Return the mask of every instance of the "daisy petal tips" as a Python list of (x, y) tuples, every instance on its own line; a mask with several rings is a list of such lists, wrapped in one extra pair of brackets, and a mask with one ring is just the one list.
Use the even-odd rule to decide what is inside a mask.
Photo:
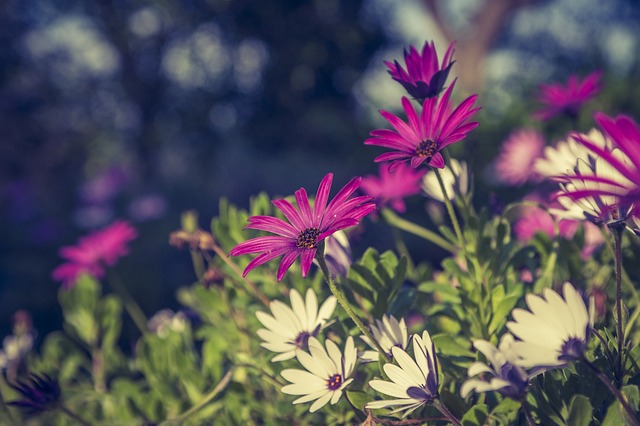
[(438, 363), (435, 352), (435, 347), (428, 332), (424, 331), (421, 338), (418, 334), (412, 337), (414, 354), (413, 358), (402, 349), (398, 347), (392, 347), (393, 359), (397, 364), (388, 363), (384, 365), (383, 369), (391, 381), (379, 380), (373, 380), (368, 383), (372, 388), (381, 393), (395, 398), (396, 399), (372, 401), (366, 404), (365, 408), (374, 409), (397, 407), (390, 414), (404, 411), (403, 417), (405, 417), (420, 406), (431, 402), (438, 397)]
[(297, 290), (293, 289), (290, 291), (291, 307), (282, 302), (277, 300), (270, 303), (271, 315), (261, 311), (256, 312), (257, 318), (265, 328), (257, 331), (258, 336), (264, 341), (260, 346), (279, 355), (272, 359), (272, 362), (284, 361), (294, 358), (298, 349), (307, 350), (310, 337), (315, 337), (327, 324), (336, 307), (336, 297), (329, 296), (319, 309), (316, 295), (311, 289), (307, 289), (305, 301)]
[(335, 404), (341, 398), (344, 389), (354, 380), (350, 376), (354, 369), (357, 361), (357, 352), (352, 336), (347, 339), (343, 354), (334, 342), (327, 340), (324, 346), (312, 336), (309, 340), (309, 353), (298, 351), (296, 356), (298, 360), (306, 370), (292, 369), (283, 370), (281, 374), (283, 378), (292, 383), (285, 386), (280, 390), (285, 394), (302, 396), (294, 401), (293, 404), (304, 403), (314, 401), (308, 410), (313, 413), (328, 403)]
[(303, 278), (307, 276), (319, 245), (324, 239), (338, 231), (358, 224), (360, 219), (375, 209), (375, 205), (367, 195), (349, 198), (361, 184), (361, 178), (357, 177), (348, 182), (336, 195), (331, 202), (328, 202), (333, 176), (330, 172), (320, 182), (313, 207), (311, 208), (306, 190), (302, 188), (295, 192), (297, 210), (288, 200), (280, 199), (272, 202), (283, 214), (288, 221), (269, 216), (253, 216), (248, 219), (248, 224), (244, 229), (253, 229), (270, 232), (277, 235), (257, 237), (239, 244), (230, 251), (228, 255), (235, 256), (256, 253), (261, 253), (247, 265), (243, 273), (243, 277), (253, 269), (277, 257), (283, 256), (276, 275), (279, 282), (296, 259), (301, 256), (301, 269)]
[(470, 131), (477, 127), (479, 123), (467, 121), (481, 108), (472, 106), (478, 95), (473, 95), (467, 98), (453, 112), (450, 103), (451, 93), (455, 85), (455, 80), (444, 93), (441, 98), (431, 98), (424, 101), (422, 112), (419, 116), (408, 98), (403, 97), (402, 102), (404, 110), (407, 116), (408, 122), (403, 121), (398, 117), (386, 111), (380, 111), (381, 115), (394, 127), (395, 131), (384, 129), (375, 130), (370, 133), (372, 137), (365, 140), (364, 144), (378, 146), (393, 150), (376, 157), (375, 162), (391, 161), (390, 172), (396, 169), (401, 163), (409, 162), (412, 168), (416, 168), (424, 162), (432, 167), (444, 168), (444, 160), (440, 151), (447, 146), (463, 140)]

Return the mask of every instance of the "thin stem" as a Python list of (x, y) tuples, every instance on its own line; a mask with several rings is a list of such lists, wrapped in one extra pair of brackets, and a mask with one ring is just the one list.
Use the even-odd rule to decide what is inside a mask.
[(231, 377), (232, 377), (233, 369), (230, 369), (216, 386), (206, 395), (203, 398), (200, 402), (192, 407), (188, 410), (176, 417), (170, 420), (180, 423), (184, 422), (186, 419), (200, 410), (206, 405), (214, 399), (218, 394), (224, 390), (230, 381)]
[(425, 239), (447, 251), (454, 253), (456, 248), (449, 242), (434, 232), (402, 218), (390, 210), (385, 208), (381, 212), (382, 216), (388, 224), (396, 228), (410, 233), (417, 236)]
[(60, 405), (59, 408), (62, 412), (82, 426), (91, 426), (91, 424), (83, 419), (64, 405)]
[(95, 391), (98, 393), (104, 393), (106, 390), (104, 357), (102, 351), (99, 347), (93, 347), (91, 350), (92, 372), (92, 379), (93, 377)]
[(230, 260), (228, 256), (218, 245), (214, 243), (213, 245), (213, 249), (220, 259), (224, 261), (251, 289), (261, 302), (268, 308), (270, 303), (268, 298), (263, 294), (253, 282), (244, 277), (242, 272), (236, 264)]
[(197, 279), (201, 281), (204, 275), (205, 271), (205, 267), (203, 259), (200, 252), (194, 250), (190, 250), (190, 253), (195, 274)]
[(529, 426), (535, 426), (536, 424), (532, 416), (532, 414), (528, 402), (523, 398), (521, 402), (521, 406), (523, 410), (526, 419)]
[(604, 338), (597, 330), (593, 329), (592, 328), (592, 333), (599, 339), (602, 345), (603, 350), (606, 352), (607, 358), (611, 363), (615, 362), (613, 360), (614, 358), (612, 353), (609, 348), (607, 343)]
[(452, 223), (455, 232), (460, 245), (464, 248), (466, 247), (465, 241), (458, 221), (456, 216), (451, 202), (448, 196), (444, 182), (441, 176), (439, 169), (434, 168), (435, 173), (439, 184), (443, 194), (444, 202)]
[(431, 404), (437, 409), (452, 423), (457, 426), (462, 426), (461, 422), (456, 418), (440, 400), (436, 399)]
[(326, 280), (334, 296), (360, 330), (376, 348), (379, 353), (383, 354), (388, 362), (392, 362), (392, 359), (380, 345), (378, 341), (373, 336), (369, 329), (364, 324), (352, 308), (347, 299), (343, 291), (338, 286), (331, 276), (329, 271), (321, 248), (317, 250), (315, 257)]
[(618, 400), (626, 412), (628, 416), (627, 420), (628, 420), (635, 426), (640, 426), (640, 423), (637, 418), (635, 412), (626, 400), (624, 396), (613, 384), (603, 372), (599, 370), (596, 366), (587, 360), (588, 359), (583, 358), (582, 361), (595, 373), (598, 378), (610, 391)]
[(111, 270), (109, 272), (109, 282), (114, 291), (119, 295), (123, 302), (124, 307), (141, 333), (144, 334), (148, 333), (147, 319), (144, 313), (138, 304), (128, 291), (126, 287), (115, 271)]
[(622, 379), (623, 362), (622, 357), (624, 342), (624, 334), (622, 314), (622, 295), (621, 284), (622, 276), (621, 272), (622, 268), (622, 250), (621, 246), (622, 230), (615, 226), (609, 227), (613, 231), (614, 237), (615, 265), (616, 295), (616, 315), (617, 313), (616, 326), (617, 350), (618, 350), (616, 368), (618, 380)]

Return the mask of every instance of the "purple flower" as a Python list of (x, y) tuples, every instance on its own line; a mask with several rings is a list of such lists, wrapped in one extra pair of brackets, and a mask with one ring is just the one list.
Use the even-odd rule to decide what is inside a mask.
[(75, 246), (62, 247), (59, 252), (60, 256), (68, 261), (55, 269), (52, 274), (53, 280), (62, 281), (64, 287), (68, 289), (73, 286), (80, 275), (87, 274), (99, 279), (104, 276), (105, 268), (114, 265), (122, 257), (129, 253), (127, 244), (138, 236), (137, 231), (125, 221), (117, 221), (108, 227), (80, 238)]
[(409, 122), (405, 122), (396, 116), (386, 111), (380, 111), (381, 115), (394, 127), (396, 131), (384, 129), (375, 130), (371, 132), (371, 138), (365, 140), (364, 144), (380, 146), (394, 150), (377, 156), (375, 162), (391, 161), (390, 169), (391, 173), (403, 162), (410, 161), (411, 167), (416, 168), (424, 162), (433, 167), (444, 168), (444, 160), (439, 151), (449, 145), (464, 139), (469, 132), (478, 126), (478, 122), (466, 122), (470, 117), (480, 109), (472, 107), (478, 95), (472, 95), (465, 100), (451, 113), (450, 97), (455, 84), (455, 80), (445, 92), (441, 98), (431, 98), (424, 101), (422, 112), (419, 117), (408, 98), (402, 97), (402, 103)]
[(361, 190), (375, 199), (378, 206), (383, 206), (388, 204), (395, 210), (400, 213), (405, 213), (406, 207), (403, 198), (420, 193), (420, 182), (426, 172), (422, 171), (416, 171), (402, 163), (396, 167), (394, 172), (390, 174), (388, 165), (382, 163), (379, 168), (379, 177), (373, 175), (369, 175), (362, 178)]
[(401, 84), (410, 95), (421, 102), (428, 98), (436, 97), (443, 89), (453, 62), (454, 42), (448, 47), (441, 64), (439, 63), (436, 49), (433, 42), (429, 43), (426, 41), (420, 54), (414, 46), (410, 46), (409, 52), (405, 49), (404, 54), (406, 70), (397, 62), (384, 61), (392, 78)]
[(532, 179), (536, 178), (537, 174), (534, 170), (534, 164), (542, 155), (543, 148), (545, 144), (543, 137), (538, 131), (531, 129), (518, 129), (509, 135), (509, 137), (503, 142), (500, 153), (495, 163), (495, 172), (499, 181), (511, 185), (521, 185)]
[(29, 380), (19, 381), (13, 384), (8, 384), (23, 397), (21, 399), (8, 402), (9, 405), (15, 406), (25, 410), (27, 415), (39, 414), (56, 408), (60, 402), (61, 396), (61, 390), (57, 381), (45, 374), (39, 375), (35, 374), (31, 374)]
[(574, 75), (570, 76), (566, 85), (558, 84), (544, 84), (540, 85), (540, 89), (539, 100), (543, 105), (542, 109), (534, 113), (533, 117), (540, 120), (548, 120), (558, 115), (566, 114), (574, 118), (578, 113), (581, 106), (599, 93), (601, 89), (600, 80), (602, 74), (599, 70), (590, 74), (581, 81), (578, 77)]
[(298, 210), (287, 200), (282, 199), (271, 201), (283, 214), (288, 221), (269, 216), (253, 216), (248, 219), (248, 225), (244, 228), (266, 231), (277, 235), (274, 236), (263, 236), (251, 239), (236, 246), (228, 253), (233, 256), (254, 253), (262, 253), (249, 263), (243, 272), (243, 276), (253, 269), (277, 257), (283, 256), (277, 272), (277, 281), (281, 280), (294, 261), (300, 256), (302, 276), (306, 278), (319, 245), (323, 240), (337, 231), (358, 224), (360, 219), (375, 209), (375, 204), (369, 202), (372, 198), (365, 195), (348, 199), (360, 185), (361, 177), (352, 178), (336, 195), (332, 201), (327, 204), (333, 178), (333, 174), (329, 173), (320, 181), (313, 208), (310, 205), (306, 191), (303, 187), (294, 193)]

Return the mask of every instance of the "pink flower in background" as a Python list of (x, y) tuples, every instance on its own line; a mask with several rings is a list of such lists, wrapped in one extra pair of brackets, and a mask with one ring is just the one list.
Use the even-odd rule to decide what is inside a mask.
[(349, 198), (360, 185), (361, 177), (354, 178), (345, 185), (328, 205), (327, 204), (333, 178), (333, 174), (329, 173), (320, 182), (315, 199), (313, 210), (310, 206), (306, 190), (302, 188), (294, 193), (298, 210), (287, 200), (282, 199), (271, 201), (284, 215), (289, 222), (270, 216), (253, 216), (248, 219), (248, 224), (244, 229), (255, 229), (277, 234), (276, 236), (263, 236), (254, 238), (239, 244), (230, 251), (229, 255), (235, 256), (254, 253), (261, 253), (246, 266), (243, 276), (253, 269), (277, 257), (283, 256), (277, 272), (277, 280), (280, 281), (296, 259), (301, 256), (301, 266), (302, 276), (306, 277), (316, 254), (318, 246), (324, 239), (338, 231), (358, 224), (360, 219), (376, 209), (369, 196)]
[(540, 93), (538, 99), (543, 105), (542, 109), (534, 113), (533, 117), (540, 120), (548, 120), (558, 115), (565, 114), (576, 117), (582, 105), (597, 95), (601, 91), (600, 79), (602, 74), (599, 70), (590, 74), (581, 81), (576, 75), (570, 76), (566, 85), (558, 84), (544, 84), (540, 85)]
[(52, 274), (53, 280), (62, 281), (63, 287), (68, 288), (72, 287), (81, 274), (87, 274), (99, 279), (103, 277), (106, 267), (114, 265), (119, 259), (129, 253), (127, 244), (138, 236), (137, 231), (125, 221), (117, 221), (102, 230), (95, 231), (88, 235), (80, 238), (75, 246), (62, 247), (59, 252), (60, 256), (67, 261), (55, 269)]
[(364, 144), (384, 147), (393, 150), (376, 157), (375, 162), (391, 161), (390, 172), (403, 163), (409, 161), (412, 167), (416, 168), (424, 162), (433, 167), (444, 168), (444, 160), (439, 151), (449, 145), (460, 141), (466, 137), (467, 133), (479, 126), (477, 122), (466, 121), (481, 108), (471, 108), (478, 96), (473, 95), (464, 100), (456, 109), (451, 112), (450, 97), (455, 84), (455, 80), (445, 92), (441, 98), (432, 98), (425, 100), (421, 114), (419, 117), (408, 98), (402, 97), (402, 103), (409, 122), (405, 122), (396, 116), (386, 111), (380, 111), (381, 115), (394, 127), (395, 131), (384, 129), (375, 130), (370, 133), (372, 137), (365, 140)]
[(543, 137), (538, 131), (531, 129), (520, 129), (511, 133), (507, 139), (503, 142), (500, 153), (495, 163), (495, 172), (498, 180), (503, 183), (510, 185), (521, 185), (530, 180), (536, 180), (538, 176), (534, 169), (534, 165), (537, 159), (541, 157), (545, 143)]
[(410, 95), (421, 102), (428, 98), (437, 96), (443, 89), (453, 62), (454, 42), (449, 46), (446, 51), (441, 64), (439, 63), (436, 49), (434, 43), (425, 42), (424, 46), (420, 54), (414, 46), (410, 46), (409, 52), (405, 49), (404, 54), (406, 70), (399, 64), (397, 60), (393, 62), (388, 61), (384, 61), (392, 78), (401, 84)]
[[(514, 229), (517, 238), (521, 243), (525, 243), (531, 240), (537, 232), (542, 232), (552, 238), (555, 236), (555, 229), (554, 224), (556, 219), (543, 209), (536, 207), (525, 207), (520, 217), (515, 224)], [(572, 238), (580, 224), (577, 220), (561, 220), (558, 224), (560, 236), (566, 238)]]
[(407, 210), (403, 198), (420, 193), (420, 183), (426, 171), (417, 171), (406, 165), (402, 162), (393, 173), (389, 172), (388, 164), (381, 164), (379, 168), (379, 177), (373, 175), (369, 175), (362, 178), (361, 189), (364, 193), (374, 198), (379, 206), (389, 205), (399, 213), (403, 213)]

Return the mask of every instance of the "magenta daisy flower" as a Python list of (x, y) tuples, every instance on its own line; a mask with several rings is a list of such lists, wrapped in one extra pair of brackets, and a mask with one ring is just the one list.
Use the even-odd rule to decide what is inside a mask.
[(449, 145), (464, 139), (469, 132), (478, 126), (478, 122), (466, 122), (476, 112), (481, 108), (472, 108), (478, 95), (473, 95), (464, 100), (456, 109), (451, 112), (450, 99), (451, 93), (455, 85), (455, 80), (445, 92), (441, 98), (431, 98), (424, 101), (422, 112), (419, 117), (411, 103), (406, 97), (402, 97), (402, 103), (409, 122), (405, 122), (396, 116), (386, 111), (379, 112), (397, 131), (382, 129), (371, 131), (371, 137), (363, 142), (368, 145), (374, 145), (395, 150), (377, 156), (375, 162), (391, 161), (390, 168), (391, 172), (403, 162), (409, 161), (412, 167), (416, 168), (424, 162), (433, 167), (444, 168), (444, 160), (439, 151)]
[(532, 179), (535, 180), (538, 176), (534, 169), (534, 165), (537, 159), (542, 156), (545, 143), (543, 137), (538, 131), (531, 129), (518, 129), (509, 135), (509, 137), (503, 142), (500, 153), (495, 163), (495, 172), (499, 181), (509, 185), (521, 185)]
[(403, 213), (407, 210), (403, 198), (420, 193), (420, 183), (425, 173), (424, 171), (417, 171), (406, 165), (400, 164), (393, 173), (389, 173), (389, 167), (385, 164), (381, 164), (379, 168), (379, 177), (373, 175), (365, 176), (362, 180), (361, 189), (364, 193), (373, 197), (379, 206), (389, 205), (399, 213)]
[(544, 84), (540, 85), (540, 93), (538, 99), (543, 105), (542, 109), (534, 113), (533, 117), (540, 120), (548, 120), (558, 115), (566, 114), (572, 117), (576, 117), (582, 105), (597, 95), (601, 91), (600, 79), (602, 74), (599, 70), (590, 74), (581, 81), (576, 75), (570, 76), (566, 85), (558, 84)]
[(255, 253), (261, 253), (246, 266), (243, 276), (256, 267), (277, 257), (283, 256), (277, 272), (277, 278), (279, 282), (296, 259), (301, 256), (302, 277), (306, 277), (313, 261), (319, 244), (327, 237), (342, 229), (357, 225), (360, 219), (375, 209), (375, 204), (370, 203), (371, 196), (360, 196), (348, 199), (360, 185), (361, 178), (357, 177), (348, 182), (336, 195), (332, 201), (327, 204), (334, 174), (329, 173), (320, 181), (313, 208), (310, 206), (306, 190), (302, 188), (294, 193), (298, 210), (287, 200), (281, 199), (272, 201), (289, 222), (270, 216), (253, 216), (248, 219), (248, 224), (245, 228), (265, 231), (278, 235), (274, 236), (263, 236), (251, 239), (236, 246), (228, 253), (233, 256)]
[(392, 78), (401, 84), (410, 95), (422, 102), (426, 99), (438, 96), (443, 89), (453, 62), (454, 42), (448, 47), (441, 64), (439, 63), (436, 49), (433, 42), (429, 43), (426, 41), (420, 54), (414, 46), (410, 46), (409, 52), (405, 49), (404, 54), (406, 70), (399, 64), (397, 60), (393, 62), (388, 61), (384, 61)]
[(81, 274), (87, 274), (99, 279), (103, 277), (106, 267), (114, 265), (122, 257), (129, 253), (127, 244), (138, 236), (137, 232), (127, 221), (116, 221), (111, 225), (101, 230), (92, 233), (79, 239), (77, 245), (62, 247), (59, 252), (60, 256), (68, 261), (54, 269), (52, 274), (53, 280), (62, 281), (63, 287), (68, 288), (72, 287)]

